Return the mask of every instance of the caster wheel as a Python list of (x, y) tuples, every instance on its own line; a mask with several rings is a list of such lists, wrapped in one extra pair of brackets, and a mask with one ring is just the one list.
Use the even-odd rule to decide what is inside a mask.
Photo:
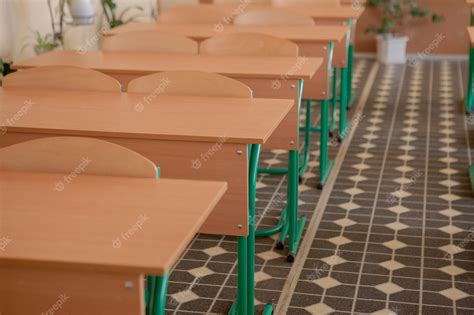
[(291, 263), (293, 263), (295, 260), (295, 254), (293, 253), (289, 253), (287, 257), (287, 261)]
[(341, 143), (343, 142), (343, 138), (339, 136), (338, 136), (337, 140), (340, 144)]
[(347, 106), (346, 109), (348, 111), (352, 108), (349, 106)]
[(298, 177), (299, 184), (302, 184), (303, 180), (303, 177), (301, 176)]
[(322, 190), (324, 185), (320, 183), (318, 183), (317, 188), (318, 190)]
[(334, 135), (334, 134), (331, 130), (329, 133), (329, 137), (331, 137), (331, 139)]
[(276, 245), (275, 246), (276, 249), (279, 250), (283, 250), (284, 248), (284, 243), (282, 241), (278, 241)]

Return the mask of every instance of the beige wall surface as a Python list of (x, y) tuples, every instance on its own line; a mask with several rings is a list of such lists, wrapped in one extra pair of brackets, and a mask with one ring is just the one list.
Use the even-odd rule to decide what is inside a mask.
[[(400, 33), (408, 35), (410, 39), (408, 43), (408, 52), (412, 54), (468, 54), (469, 42), (466, 29), (470, 22), (470, 8), (465, 4), (465, 0), (420, 0), (421, 5), (430, 9), (434, 12), (444, 15), (444, 21), (440, 23), (430, 23), (429, 19), (424, 19), (410, 22), (404, 27), (399, 29)], [(361, 52), (375, 52), (376, 48), (376, 44), (373, 36), (364, 33), (368, 26), (376, 25), (380, 16), (376, 10), (368, 9), (359, 21), (356, 34), (356, 51)]]

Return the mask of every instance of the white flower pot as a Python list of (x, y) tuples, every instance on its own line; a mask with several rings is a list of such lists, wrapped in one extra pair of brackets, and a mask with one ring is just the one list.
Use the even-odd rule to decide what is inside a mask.
[(94, 6), (91, 0), (68, 0), (68, 5), (73, 19), (73, 23), (77, 25), (89, 25), (93, 23), (95, 14)]
[(386, 34), (382, 35), (377, 35), (377, 57), (378, 61), (384, 64), (405, 64), (407, 59), (406, 56), (406, 49), (407, 45), (408, 37), (404, 36), (394, 36), (391, 34)]

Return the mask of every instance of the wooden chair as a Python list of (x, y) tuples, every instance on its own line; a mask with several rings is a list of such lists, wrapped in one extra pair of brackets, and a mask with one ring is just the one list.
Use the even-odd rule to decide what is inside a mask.
[(108, 92), (121, 92), (121, 86), (119, 82), (113, 78), (100, 72), (83, 68), (67, 66), (45, 66), (15, 72), (6, 76), (3, 80), (3, 88), (36, 88), (55, 89), (82, 90)]
[(252, 92), (250, 88), (244, 84), (236, 80), (218, 74), (195, 71), (171, 71), (165, 72), (157, 73), (134, 79), (129, 83), (127, 91), (130, 93), (138, 93), (145, 94), (154, 92), (159, 87), (163, 85), (163, 82), (170, 82), (160, 90), (160, 94), (165, 95), (178, 95), (201, 96), (227, 97), (244, 98), (252, 98)]
[(207, 4), (201, 4), (199, 5), (182, 5), (176, 6), (164, 11), (158, 16), (157, 21), (158, 23), (179, 24), (191, 23), (196, 24), (211, 24), (225, 22), (229, 17), (230, 13), (227, 13), (228, 10), (224, 10), (221, 7)]
[(305, 26), (303, 25), (311, 26), (315, 25), (314, 20), (310, 17), (297, 14), (290, 13), (275, 9), (269, 9), (265, 10), (256, 10), (241, 14), (234, 18), (234, 24), (239, 25), (284, 25)]
[(268, 57), (272, 56), (285, 57), (298, 57), (299, 50), (296, 44), (288, 40), (260, 33), (226, 33), (207, 39), (200, 44), (200, 53), (202, 54), (222, 56), (261, 56)]
[(135, 32), (127, 32), (104, 38), (102, 45), (102, 50), (110, 52), (138, 52), (161, 53), (198, 54), (198, 43), (191, 39), (181, 35), (156, 31), (137, 31)]
[(272, 0), (272, 5), (276, 7), (285, 6), (299, 5), (308, 4), (314, 5), (329, 6), (339, 6), (341, 5), (340, 0)]
[(9, 146), (0, 149), (0, 170), (9, 171), (43, 172), (52, 173), (70, 173), (81, 166), (81, 174), (91, 175), (112, 176), (137, 177), (142, 178), (155, 178), (157, 173), (155, 164), (146, 158), (137, 153), (126, 148), (109, 142), (92, 138), (72, 137), (46, 137)]

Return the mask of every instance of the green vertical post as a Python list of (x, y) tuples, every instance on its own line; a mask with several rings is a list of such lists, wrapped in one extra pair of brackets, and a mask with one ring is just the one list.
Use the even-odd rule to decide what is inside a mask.
[(251, 148), (251, 153), (249, 167), (249, 232), (247, 240), (247, 310), (246, 315), (253, 315), (254, 311), (255, 279), (254, 280), (255, 272), (255, 213), (256, 191), (256, 186), (258, 170), (258, 163), (260, 154), (261, 146), (257, 144), (253, 144)]
[(166, 274), (162, 276), (156, 277), (154, 290), (153, 291), (153, 296), (152, 307), (148, 309), (152, 311), (148, 315), (165, 315), (166, 297), (168, 286), (168, 281), (170, 275)]
[(353, 92), (352, 88), (353, 80), (353, 74), (354, 54), (354, 46), (353, 44), (349, 44), (348, 49), (348, 60), (347, 64), (348, 72), (348, 77), (347, 81), (348, 87), (347, 95), (348, 101), (348, 108), (350, 108), (352, 104), (353, 100)]
[(466, 110), (466, 111), (469, 115), (472, 111), (473, 103), (473, 83), (474, 63), (474, 48), (470, 48), (469, 60), (468, 75), (467, 94), (465, 102)]
[(293, 150), (289, 152), (289, 165), (288, 182), (289, 192), (287, 198), (287, 203), (289, 226), (289, 246), (288, 261), (293, 262), (296, 255), (297, 247), (297, 232), (298, 210), (298, 151)]
[(338, 70), (334, 66), (333, 71), (332, 94), (331, 111), (331, 118), (330, 125), (329, 129), (331, 134), (334, 133), (335, 128), (336, 112), (337, 105), (338, 99), (337, 83), (338, 75)]
[(347, 131), (348, 125), (346, 115), (347, 117), (347, 108), (348, 100), (347, 96), (348, 88), (348, 68), (341, 68), (341, 84), (340, 88), (341, 94), (340, 109), (339, 132), (338, 137), (339, 135), (339, 140), (342, 140), (345, 136)]
[(245, 315), (247, 307), (247, 271), (247, 260), (248, 262), (247, 253), (247, 247), (248, 237), (238, 237), (238, 276), (237, 299), (237, 304), (234, 303), (235, 307), (232, 308), (230, 314), (234, 314)]
[(329, 167), (328, 158), (328, 105), (329, 101), (324, 99), (321, 103), (321, 121), (320, 144), (320, 181), (319, 188), (322, 188), (325, 182), (327, 176), (329, 172), (328, 167)]
[(472, 191), (474, 191), (474, 165), (471, 165), (469, 169), (470, 177), (471, 181)]

